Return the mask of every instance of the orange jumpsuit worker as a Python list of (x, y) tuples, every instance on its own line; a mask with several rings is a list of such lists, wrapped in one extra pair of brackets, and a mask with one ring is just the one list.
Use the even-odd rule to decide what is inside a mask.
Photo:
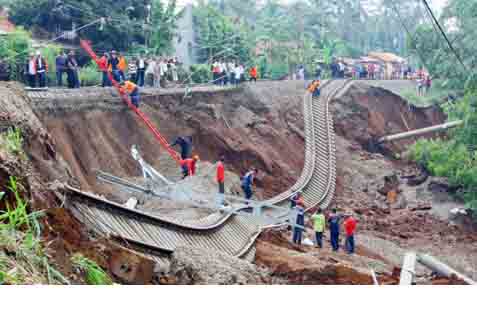
[(256, 66), (254, 66), (250, 69), (249, 73), (250, 77), (250, 81), (252, 81), (256, 82), (258, 77), (258, 71)]
[(124, 81), (126, 82), (121, 82), (121, 87), (120, 91), (123, 93), (127, 93), (130, 97), (131, 99), (131, 103), (138, 108), (139, 108), (140, 100), (139, 90), (138, 86), (134, 83), (130, 81)]

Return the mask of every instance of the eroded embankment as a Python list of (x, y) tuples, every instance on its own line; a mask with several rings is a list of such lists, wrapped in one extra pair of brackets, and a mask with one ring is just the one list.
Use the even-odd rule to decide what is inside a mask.
[[(303, 83), (299, 82), (276, 84), (264, 83), (238, 90), (210, 93), (194, 93), (187, 99), (182, 94), (170, 95), (144, 95), (143, 100), (148, 105), (142, 109), (169, 141), (180, 135), (193, 136), (195, 152), (205, 161), (216, 162), (221, 154), (225, 155), (227, 167), (238, 174), (242, 174), (253, 165), (260, 169), (259, 187), (263, 189), (261, 195), (268, 197), (286, 190), (294, 183), (301, 171), (304, 159), (303, 119), (301, 119)], [(98, 108), (80, 101), (63, 99), (59, 105), (53, 100), (38, 100), (36, 113), (54, 139), (57, 149), (70, 165), (72, 173), (83, 188), (99, 192), (110, 191), (95, 181), (95, 170), (103, 170), (119, 176), (129, 177), (141, 175), (139, 169), (130, 154), (131, 145), (137, 145), (147, 161), (167, 175), (177, 173), (177, 169), (141, 121), (119, 101), (106, 102), (105, 98), (97, 97)], [(282, 94), (280, 100), (269, 98), (270, 91), (275, 95), (278, 91)]]
[[(354, 82), (349, 88), (337, 97), (336, 101), (331, 109), (336, 123), (336, 133), (349, 141), (354, 142), (366, 148), (372, 146), (373, 141), (377, 141), (380, 137), (441, 124), (446, 120), (446, 116), (442, 110), (438, 107), (418, 108), (409, 103), (404, 99), (390, 91), (377, 87), (373, 87), (361, 82)], [(414, 137), (409, 139), (383, 145), (385, 153), (400, 153), (406, 150), (409, 145), (413, 144), (416, 140)], [(435, 134), (429, 134), (422, 137), (430, 137), (435, 136)]]

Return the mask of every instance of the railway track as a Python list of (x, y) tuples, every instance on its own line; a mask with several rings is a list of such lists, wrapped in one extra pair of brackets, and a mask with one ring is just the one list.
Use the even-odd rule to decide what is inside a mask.
[[(220, 251), (230, 255), (245, 258), (254, 255), (254, 243), (265, 224), (263, 218), (250, 215), (216, 213), (198, 221), (191, 221), (172, 219), (146, 212), (128, 208), (90, 193), (66, 186), (65, 191), (67, 196), (66, 205), (78, 219), (95, 232), (110, 237), (126, 247), (143, 253), (160, 263), (166, 263), (168, 256), (179, 246), (183, 246)], [(323, 85), (321, 98), (314, 98), (307, 92), (304, 101), (304, 110), (306, 145), (305, 150), (305, 164), (301, 175), (293, 188), (269, 200), (268, 203), (282, 206), (286, 205), (290, 196), (299, 191), (303, 192), (308, 207), (318, 206), (327, 207), (333, 198), (336, 180), (336, 167), (333, 123), (329, 110), (329, 105), (336, 94), (347, 85), (348, 81), (329, 81)], [(274, 213), (270, 210), (265, 213)]]
[[(350, 80), (337, 80), (328, 82), (323, 85), (321, 98), (313, 98), (310, 93), (305, 94), (304, 111), (306, 144), (305, 145), (305, 163), (300, 177), (292, 188), (267, 201), (268, 204), (279, 206), (286, 206), (290, 197), (298, 192), (302, 192), (307, 206), (309, 210), (317, 206), (324, 208), (328, 207), (332, 200), (335, 192), (336, 180), (336, 149), (333, 119), (329, 111), (329, 106), (333, 98), (351, 82)], [(273, 210), (270, 209), (264, 212), (272, 216)], [(288, 215), (281, 217), (286, 218)]]

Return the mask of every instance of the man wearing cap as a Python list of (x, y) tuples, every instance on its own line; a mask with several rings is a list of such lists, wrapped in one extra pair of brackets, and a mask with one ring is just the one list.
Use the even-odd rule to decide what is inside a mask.
[(346, 235), (346, 249), (349, 255), (350, 254), (354, 254), (355, 248), (355, 244), (354, 235), (356, 230), (357, 224), (356, 220), (353, 217), (351, 212), (348, 212), (345, 216), (344, 226)]
[(37, 50), (36, 54), (35, 65), (36, 73), (38, 80), (40, 89), (46, 86), (46, 74), (48, 71), (48, 65), (45, 59), (41, 56), (41, 52)]

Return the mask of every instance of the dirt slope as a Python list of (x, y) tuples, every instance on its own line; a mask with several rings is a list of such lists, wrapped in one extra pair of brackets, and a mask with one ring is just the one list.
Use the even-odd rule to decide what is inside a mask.
[[(443, 123), (446, 119), (445, 114), (438, 107), (422, 108), (417, 108), (410, 104), (399, 96), (387, 90), (377, 87), (373, 87), (361, 82), (354, 82), (348, 90), (344, 91), (337, 97), (333, 106), (332, 111), (336, 125), (336, 133), (349, 141), (353, 141), (368, 149), (371, 141), (376, 140), (384, 136), (427, 127)], [(390, 152), (399, 153), (403, 152), (410, 144), (414, 143), (416, 139), (409, 139), (384, 145), (385, 149)], [(423, 137), (429, 137), (434, 135), (431, 134)]]
[[(292, 82), (288, 84), (278, 84), (272, 89), (266, 84), (261, 83), (247, 87), (243, 90), (217, 93), (196, 93), (190, 98), (184, 100), (182, 95), (156, 96), (144, 96), (144, 102), (148, 104), (143, 110), (159, 128), (166, 138), (171, 141), (178, 135), (192, 135), (194, 140), (195, 152), (199, 154), (202, 160), (213, 162), (223, 153), (226, 158), (227, 168), (238, 174), (242, 174), (253, 165), (261, 170), (259, 186), (263, 189), (258, 195), (268, 197), (283, 191), (293, 184), (300, 173), (304, 162), (303, 152), (304, 142), (302, 137), (303, 121), (301, 117), (302, 103), (303, 83)], [(91, 110), (91, 105), (86, 105), (70, 100), (51, 108), (43, 107), (50, 101), (42, 101), (42, 109), (37, 109), (36, 113), (54, 138), (58, 150), (69, 163), (73, 174), (84, 188), (99, 191), (106, 190), (96, 183), (94, 172), (99, 169), (121, 176), (138, 176), (140, 172), (129, 154), (131, 145), (138, 145), (147, 161), (167, 175), (177, 171), (149, 132), (137, 118), (120, 103), (109, 103), (109, 109), (104, 109), (104, 99), (98, 98), (102, 110)], [(282, 91), (282, 88), (288, 88), (279, 100), (269, 98), (270, 92)]]

